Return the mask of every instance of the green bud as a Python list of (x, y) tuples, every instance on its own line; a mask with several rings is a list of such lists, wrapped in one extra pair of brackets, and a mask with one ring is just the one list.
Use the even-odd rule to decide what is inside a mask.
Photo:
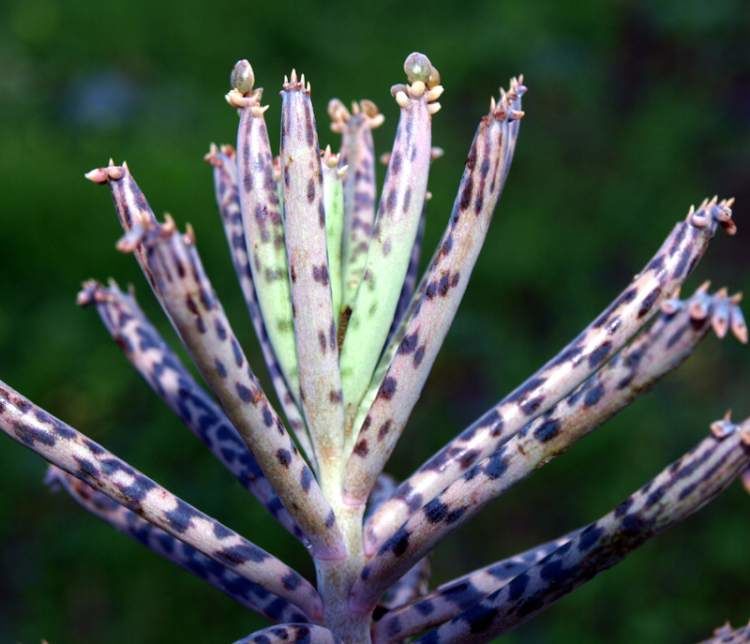
[(418, 52), (413, 52), (405, 59), (404, 66), (404, 70), (409, 82), (421, 81), (426, 84), (429, 79), (433, 69), (429, 59), (425, 55)]
[(236, 89), (244, 95), (249, 94), (253, 88), (255, 79), (252, 67), (248, 60), (242, 59), (235, 64), (230, 77), (230, 83), (232, 87)]

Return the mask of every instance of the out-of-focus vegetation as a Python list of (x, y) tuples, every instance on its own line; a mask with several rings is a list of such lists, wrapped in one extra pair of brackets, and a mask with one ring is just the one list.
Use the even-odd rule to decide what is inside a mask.
[[(424, 50), (441, 70), (446, 88), (433, 139), (447, 154), (433, 166), (427, 240), (428, 256), (445, 223), (473, 130), (498, 85), (520, 71), (527, 76), (526, 118), (509, 181), (464, 304), (389, 471), (402, 477), (550, 356), (603, 308), (656, 249), (677, 218), (707, 194), (736, 195), (737, 238), (716, 240), (689, 287), (708, 277), (737, 290), (750, 288), (750, 47), (750, 15), (744, 0), (701, 2), (523, 2), (318, 4), (291, 2), (65, 2), (61, 0), (5, 0), (0, 8), (0, 377), (186, 498), (310, 574), (306, 556), (179, 424), (130, 369), (91, 311), (78, 311), (73, 301), (80, 280), (91, 276), (135, 283), (143, 305), (174, 340), (132, 260), (113, 250), (119, 230), (107, 193), (82, 179), (83, 172), (113, 157), (127, 160), (155, 208), (194, 224), (205, 263), (259, 372), (261, 361), (231, 268), (215, 208), (209, 168), (200, 160), (210, 141), (234, 141), (237, 118), (222, 100), (232, 63), (241, 56), (251, 58), (268, 103), (272, 137), (278, 136), (277, 88), (293, 65), (311, 80), (322, 142), (335, 143), (324, 112), (328, 98), (373, 98), (388, 119), (375, 138), (381, 152), (388, 150), (398, 114), (388, 87), (402, 78), (401, 61), (411, 50)], [(131, 542), (42, 485), (43, 462), (5, 439), (0, 446), (0, 640), (10, 642), (228, 642), (263, 623), (223, 596)], [(740, 418), (750, 413), (750, 351), (710, 338), (687, 364), (621, 416), (496, 503), (439, 549), (433, 565), (436, 582), (556, 535), (600, 515), (696, 441), (729, 405)], [(678, 642), (699, 638), (727, 618), (739, 623), (750, 615), (750, 499), (736, 486), (709, 508), (505, 639), (509, 642)]]

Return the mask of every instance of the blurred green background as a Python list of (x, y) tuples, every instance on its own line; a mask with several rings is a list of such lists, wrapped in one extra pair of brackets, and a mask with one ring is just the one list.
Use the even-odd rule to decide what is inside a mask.
[[(307, 558), (153, 396), (126, 363), (91, 311), (78, 310), (73, 301), (80, 281), (91, 276), (135, 283), (142, 304), (169, 337), (173, 338), (131, 259), (113, 250), (119, 230), (107, 191), (83, 180), (82, 173), (112, 157), (127, 160), (155, 209), (195, 225), (204, 262), (259, 373), (261, 359), (236, 286), (215, 207), (209, 168), (200, 160), (210, 141), (233, 141), (237, 118), (223, 101), (231, 66), (238, 57), (250, 57), (272, 108), (267, 115), (274, 140), (278, 136), (277, 87), (293, 65), (311, 80), (322, 142), (335, 143), (324, 112), (329, 97), (374, 99), (388, 119), (375, 138), (380, 152), (389, 149), (398, 112), (387, 88), (402, 79), (401, 62), (414, 49), (426, 51), (442, 73), (446, 90), (434, 127), (434, 142), (446, 151), (432, 171), (427, 248), (434, 246), (446, 221), (473, 130), (497, 86), (519, 71), (527, 74), (526, 119), (509, 182), (463, 305), (389, 471), (401, 478), (549, 357), (601, 310), (655, 251), (677, 218), (706, 195), (736, 195), (737, 238), (718, 236), (688, 288), (709, 277), (732, 288), (750, 290), (747, 231), (750, 199), (750, 13), (744, 0), (701, 2), (512, 2), (321, 4), (184, 0), (173, 4), (132, 0), (122, 3), (5, 0), (0, 5), (0, 377), (189, 500), (309, 574)], [(3, 438), (0, 463), (0, 642), (228, 642), (264, 624), (228, 599), (118, 534), (42, 484), (44, 465), (35, 455)], [(603, 513), (698, 440), (729, 405), (741, 418), (749, 413), (750, 353), (735, 342), (709, 338), (687, 364), (618, 418), (490, 507), (439, 549), (434, 559), (434, 581), (440, 581), (560, 534)], [(688, 642), (706, 635), (726, 619), (739, 623), (750, 617), (750, 499), (736, 484), (714, 504), (504, 639), (508, 642)]]

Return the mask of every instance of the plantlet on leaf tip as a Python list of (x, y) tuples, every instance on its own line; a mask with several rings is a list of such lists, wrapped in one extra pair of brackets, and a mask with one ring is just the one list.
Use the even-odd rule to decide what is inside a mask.
[[(232, 261), (283, 417), (263, 391), (201, 263), (192, 227), (181, 233), (170, 215), (160, 224), (125, 163), (93, 169), (85, 177), (109, 187), (124, 234), (116, 248), (133, 255), (209, 389), (195, 381), (128, 292), (86, 281), (77, 302), (93, 306), (132, 366), (224, 466), (311, 553), (317, 578), (311, 582), (236, 532), (183, 501), (99, 445), (0, 382), (0, 430), (51, 462), (47, 479), (96, 516), (275, 623), (239, 642), (359, 643), (420, 641), (436, 643), (486, 641), (523, 623), (660, 532), (695, 512), (741, 475), (747, 486), (750, 459), (750, 420), (735, 424), (729, 415), (712, 424), (707, 438), (598, 521), (431, 589), (429, 554), (441, 540), (498, 496), (608, 420), (691, 355), (710, 330), (748, 342), (739, 296), (704, 285), (684, 301), (677, 294), (719, 228), (734, 235), (733, 199), (707, 199), (676, 224), (652, 259), (604, 312), (531, 377), (497, 403), (400, 484), (383, 472), (416, 403), (465, 292), (510, 169), (522, 121), (523, 77), (513, 78), (479, 121), (445, 231), (420, 280), (418, 268), (426, 217), (430, 164), (441, 152), (432, 146), (432, 125), (443, 91), (439, 71), (424, 54), (414, 52), (404, 60), (405, 83), (391, 87), (400, 118), (378, 202), (373, 134), (384, 118), (371, 100), (327, 103), (332, 132), (342, 135), (339, 151), (319, 147), (309, 83), (293, 69), (282, 85), (281, 149), (274, 159), (254, 70), (246, 59), (234, 65), (226, 101), (240, 116), (236, 147), (212, 145), (206, 158), (212, 169), (217, 203)], [(725, 627), (715, 637), (743, 637)]]

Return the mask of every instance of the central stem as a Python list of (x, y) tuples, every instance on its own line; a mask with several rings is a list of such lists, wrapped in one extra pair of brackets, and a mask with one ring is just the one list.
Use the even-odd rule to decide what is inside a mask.
[(325, 624), (337, 639), (346, 644), (370, 644), (371, 640), (370, 629), (371, 613), (354, 614), (349, 607), (349, 596), (352, 587), (360, 576), (365, 560), (363, 546), (362, 529), (364, 506), (350, 506), (343, 503), (340, 477), (336, 476), (324, 477), (322, 482), (324, 493), (331, 505), (344, 538), (347, 550), (347, 556), (344, 560), (316, 561), (318, 589), (323, 600), (325, 609)]

